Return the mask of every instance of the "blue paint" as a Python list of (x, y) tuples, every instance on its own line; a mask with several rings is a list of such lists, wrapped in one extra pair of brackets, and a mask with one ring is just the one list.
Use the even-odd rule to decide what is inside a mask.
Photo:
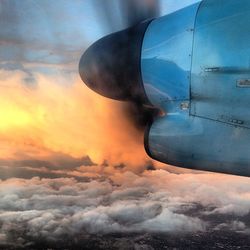
[(143, 82), (148, 99), (155, 106), (163, 110), (167, 115), (157, 118), (151, 126), (146, 137), (147, 149), (152, 157), (165, 163), (188, 168), (250, 176), (250, 80), (250, 32), (248, 31), (250, 23), (250, 1), (246, 0), (237, 1), (233, 0), (205, 0), (200, 3), (193, 5), (164, 17), (154, 20), (150, 25), (145, 35), (142, 51), (141, 65)]

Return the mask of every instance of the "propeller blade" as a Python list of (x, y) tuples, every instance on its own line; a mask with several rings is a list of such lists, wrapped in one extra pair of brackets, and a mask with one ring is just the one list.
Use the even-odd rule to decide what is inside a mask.
[(127, 26), (132, 26), (141, 22), (147, 19), (151, 19), (156, 17), (159, 16), (160, 9), (158, 0), (125, 0), (127, 1), (122, 0), (120, 1), (121, 7), (123, 11), (123, 19), (127, 21), (126, 22)]
[(150, 19), (159, 16), (160, 9), (159, 4), (159, 0), (91, 0), (91, 4), (97, 15), (100, 27), (106, 34), (115, 32), (129, 27), (137, 24), (147, 19)]

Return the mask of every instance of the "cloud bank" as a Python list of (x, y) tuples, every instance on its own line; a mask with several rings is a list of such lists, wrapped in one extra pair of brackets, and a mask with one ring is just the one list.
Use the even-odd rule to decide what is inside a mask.
[[(248, 178), (227, 177), (223, 175), (203, 174), (175, 174), (162, 170), (146, 171), (138, 175), (128, 171), (124, 173), (118, 171), (110, 176), (89, 179), (88, 181), (79, 181), (74, 178), (61, 178), (51, 179), (35, 177), (30, 179), (11, 178), (0, 182), (0, 230), (1, 244), (28, 247), (39, 239), (45, 242), (56, 242), (66, 237), (84, 237), (88, 235), (105, 235), (113, 233), (148, 233), (181, 234), (199, 232), (205, 232), (211, 230), (230, 230), (239, 232), (243, 234), (250, 234), (250, 224), (247, 219), (250, 213), (250, 187)], [(218, 220), (214, 223), (213, 216), (227, 216), (227, 220)]]

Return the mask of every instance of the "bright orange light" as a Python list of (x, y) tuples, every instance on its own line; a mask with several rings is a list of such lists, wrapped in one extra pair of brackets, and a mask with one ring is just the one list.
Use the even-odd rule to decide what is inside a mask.
[(81, 157), (88, 154), (95, 162), (100, 163), (105, 159), (114, 164), (124, 163), (134, 166), (143, 165), (149, 158), (147, 157), (143, 147), (143, 130), (140, 134), (121, 112), (121, 103), (100, 96), (88, 89), (81, 81), (78, 76), (47, 76), (39, 74), (35, 76), (37, 82), (37, 86), (31, 89), (26, 87), (23, 81), (25, 74), (19, 71), (12, 73), (5, 71), (0, 71), (0, 154), (2, 158), (15, 157), (23, 153), (26, 155), (43, 155), (47, 152), (59, 152), (70, 155), (74, 157)]
[(31, 122), (32, 124), (32, 119), (29, 113), (14, 105), (10, 103), (5, 102), (0, 100), (0, 107), (1, 105), (0, 112), (0, 116), (1, 120), (0, 125), (0, 129), (1, 131), (5, 131), (9, 129), (11, 129), (15, 127), (17, 129), (21, 127), (28, 126)]

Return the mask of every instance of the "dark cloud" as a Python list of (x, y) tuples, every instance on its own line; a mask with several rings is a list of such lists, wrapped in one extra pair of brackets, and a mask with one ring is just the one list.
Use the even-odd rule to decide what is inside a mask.
[(96, 165), (91, 159), (89, 156), (85, 156), (81, 158), (75, 158), (71, 156), (64, 154), (58, 153), (56, 153), (49, 157), (43, 157), (43, 159), (39, 160), (31, 158), (31, 157), (24, 160), (20, 160), (10, 159), (11, 160), (0, 159), (0, 166), (22, 167), (26, 167), (39, 168), (45, 167), (52, 170), (53, 169), (74, 169), (81, 166), (96, 166)]
[[(91, 159), (88, 155), (81, 158), (75, 158), (64, 154), (56, 153), (52, 156), (42, 159), (38, 160), (32, 158), (28, 158), (24, 160), (8, 159), (9, 160), (4, 159), (0, 159), (0, 179), (4, 180), (15, 177), (20, 178), (28, 179), (39, 176), (41, 178), (54, 178), (74, 176), (79, 180), (85, 180), (89, 179), (81, 174), (85, 167), (88, 172), (88, 168), (97, 166)], [(77, 176), (78, 171), (80, 176)], [(105, 166), (108, 167), (109, 165)]]
[[(61, 153), (53, 153), (51, 156), (43, 157), (40, 159), (35, 159), (31, 157), (25, 155), (21, 155), (24, 160), (12, 159), (0, 159), (0, 179), (5, 180), (11, 178), (20, 178), (29, 179), (34, 177), (47, 178), (75, 177), (78, 180), (85, 180), (100, 178), (105, 178), (110, 175), (114, 172), (127, 172), (132, 167), (123, 163), (117, 164), (111, 164), (105, 159), (102, 164), (98, 165), (88, 156), (77, 158)], [(147, 161), (145, 166), (141, 167), (140, 171), (141, 173), (145, 170), (153, 171), (157, 169), (152, 161)]]

